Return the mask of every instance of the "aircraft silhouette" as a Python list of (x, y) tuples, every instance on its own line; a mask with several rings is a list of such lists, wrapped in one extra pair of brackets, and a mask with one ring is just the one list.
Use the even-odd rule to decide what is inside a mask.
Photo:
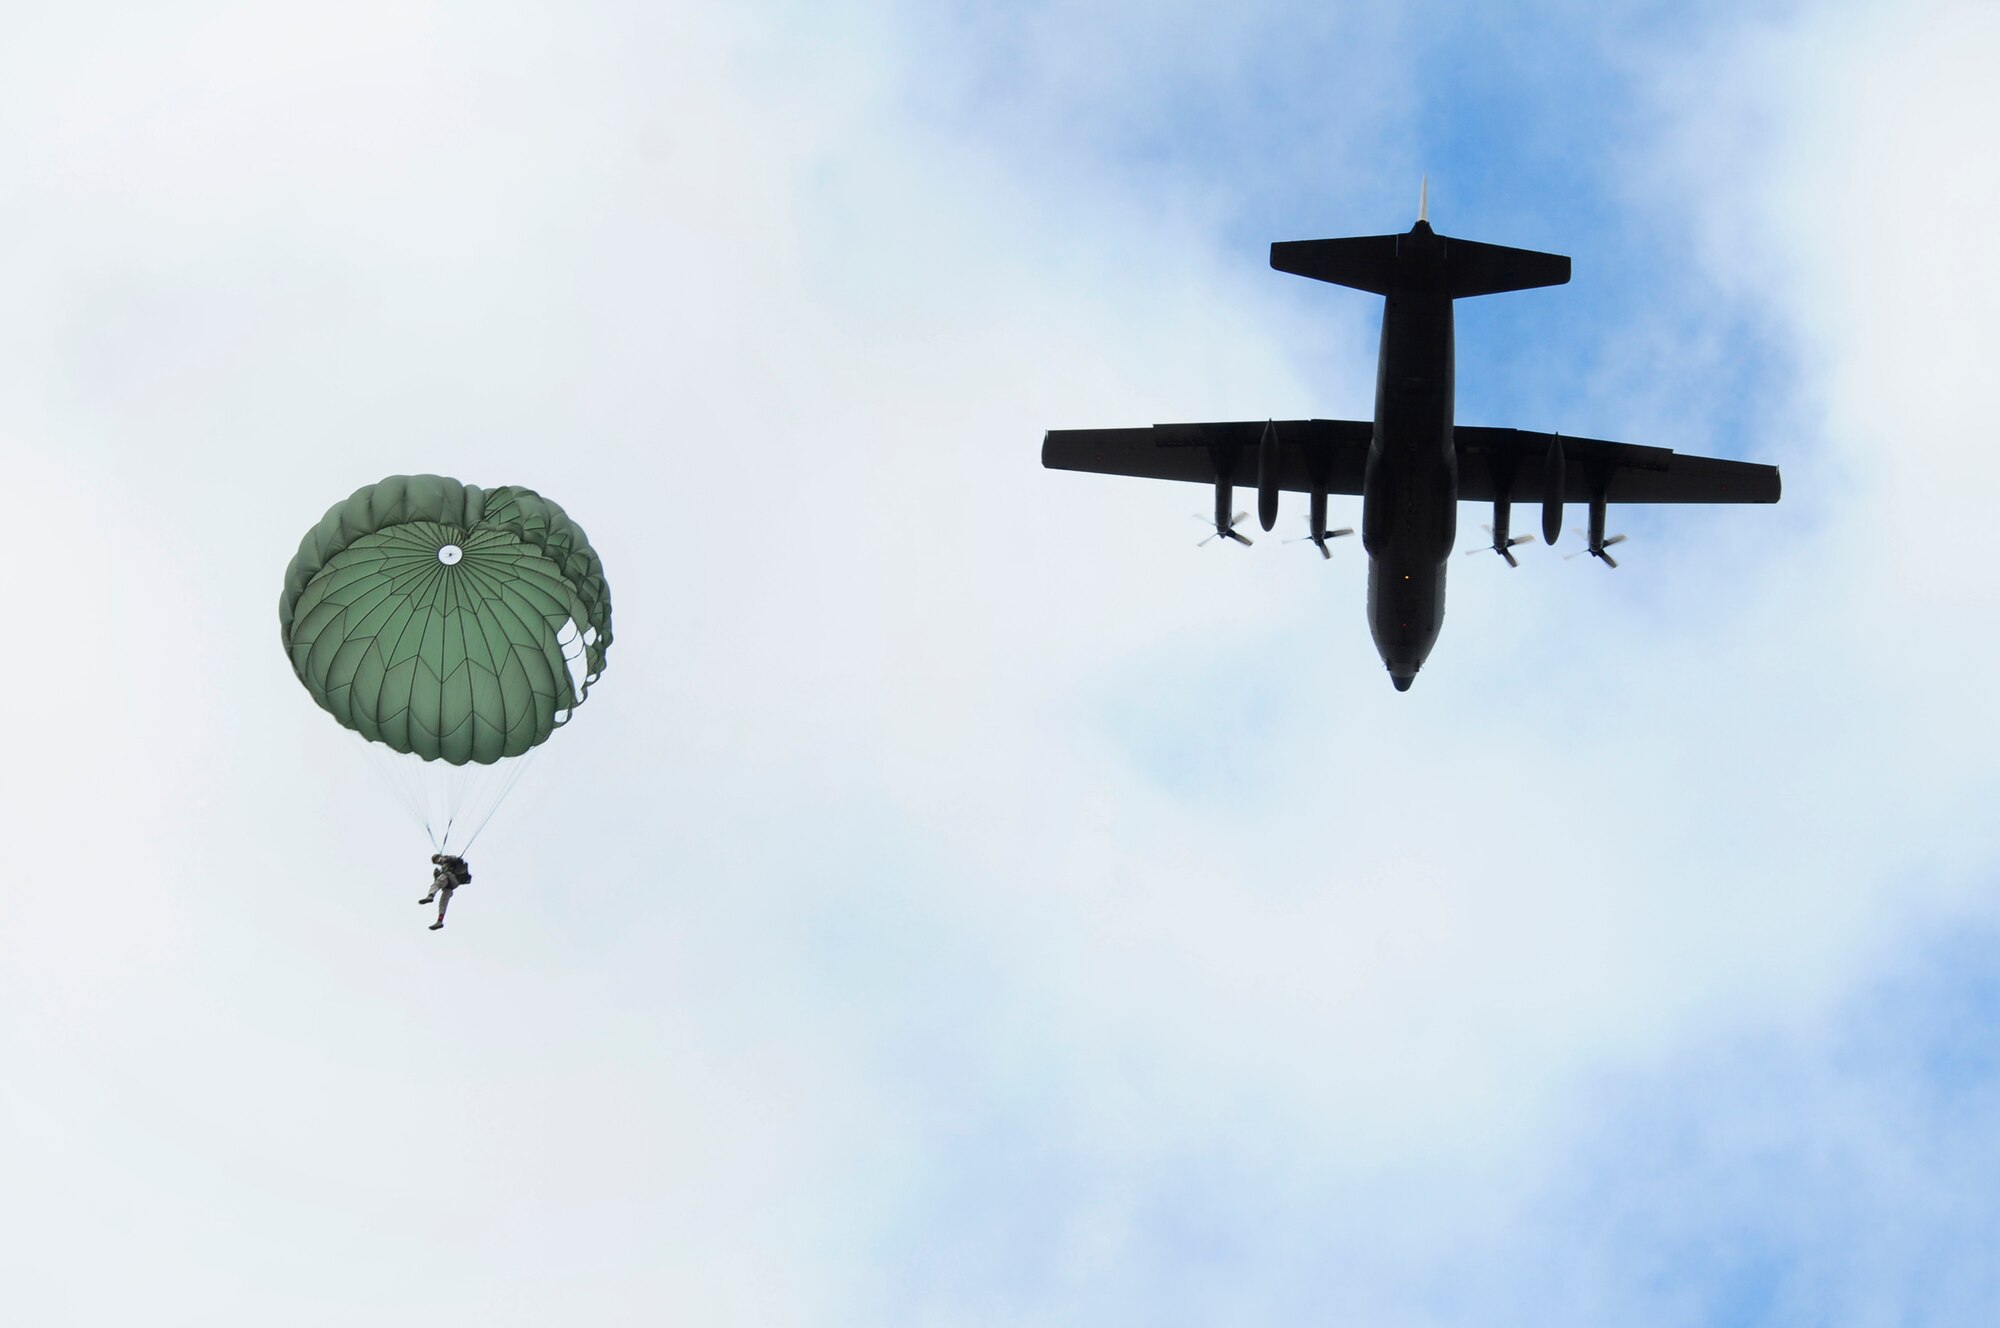
[(1262, 529), (1275, 524), (1280, 490), (1308, 493), (1313, 540), (1325, 554), (1327, 498), (1333, 493), (1363, 497), (1362, 544), (1370, 558), (1367, 612), (1374, 641), (1398, 691), (1407, 691), (1437, 640), (1444, 614), (1445, 573), (1456, 541), (1457, 502), (1491, 501), (1490, 548), (1514, 566), (1513, 547), (1532, 537), (1509, 535), (1512, 502), (1541, 502), (1543, 539), (1558, 540), (1565, 501), (1588, 504), (1587, 553), (1615, 568), (1607, 549), (1624, 536), (1605, 537), (1607, 503), (1776, 503), (1782, 490), (1777, 467), (1674, 453), (1668, 449), (1510, 429), (1454, 425), (1454, 300), (1569, 282), (1569, 257), (1439, 236), (1427, 221), (1427, 180), (1416, 222), (1406, 234), (1273, 243), (1272, 268), (1384, 296), (1374, 420), (1251, 421), (1048, 431), (1042, 452), (1044, 467), (1214, 484), (1216, 534), (1248, 545), (1230, 512), (1234, 483), (1256, 483)]

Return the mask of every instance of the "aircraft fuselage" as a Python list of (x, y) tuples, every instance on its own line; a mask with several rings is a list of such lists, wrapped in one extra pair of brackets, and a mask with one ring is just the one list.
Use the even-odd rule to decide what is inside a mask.
[[(1454, 386), (1453, 301), (1443, 288), (1441, 273), (1437, 291), (1394, 292), (1385, 297), (1380, 346), (1373, 435), (1363, 485), (1363, 544), (1370, 558), (1368, 614), (1374, 642), (1399, 691), (1407, 689), (1435, 643), (1444, 617), (1446, 570), (1456, 540), (1457, 471), (1453, 432)], [(1403, 242), (1443, 246), (1433, 235), (1412, 233)]]

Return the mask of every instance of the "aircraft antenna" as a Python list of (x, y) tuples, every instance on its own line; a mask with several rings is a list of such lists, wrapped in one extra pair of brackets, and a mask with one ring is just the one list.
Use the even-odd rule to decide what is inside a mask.
[(1419, 220), (1427, 222), (1427, 199), (1428, 189), (1427, 172), (1422, 177), (1420, 188), (1420, 203)]

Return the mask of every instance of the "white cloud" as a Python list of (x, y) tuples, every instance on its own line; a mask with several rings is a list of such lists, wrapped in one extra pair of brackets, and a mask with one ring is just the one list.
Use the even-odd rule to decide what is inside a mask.
[[(105, 33), (52, 20), (8, 61), (1, 153), (24, 201), (0, 337), (22, 369), (0, 398), (30, 448), (26, 540), (88, 588), (70, 658), (99, 711), (31, 716), (9, 778), (11, 908), (2, 1042), (37, 1074), (13, 1112), (15, 1186), (38, 1210), (15, 1303), (44, 1311), (115, 1250), (133, 1275), (86, 1291), (87, 1312), (129, 1315), (129, 1296), (322, 1321), (594, 1321), (823, 1322), (921, 1303), (924, 1322), (1107, 1321), (1174, 1290), (1159, 1318), (1310, 1313), (1318, 1296), (1372, 1319), (1464, 1321), (1477, 1309), (1427, 1287), (1435, 1254), (1457, 1236), (1493, 1246), (1558, 1160), (1577, 1085), (1621, 1065), (1642, 1075), (1714, 1030), (1824, 1011), (1873, 947), (1960, 907), (1991, 855), (1977, 422), (1954, 374), (1983, 344), (1976, 222), (1906, 212), (1934, 175), (1976, 200), (1990, 183), (1967, 133), (1985, 22), (1968, 11), (1895, 29), (1858, 15), (1732, 31), (1658, 74), (1664, 139), (1632, 191), (1717, 242), (1703, 270), (1779, 329), (1799, 368), (1779, 419), (1826, 446), (1786, 440), (1787, 504), (1773, 512), (1674, 515), (1627, 569), (1462, 562), (1440, 655), (1408, 698), (1390, 693), (1364, 634), (1358, 553), (1192, 549), (1204, 495), (1039, 471), (1038, 433), (1051, 425), (1366, 409), (1374, 312), (1360, 297), (1291, 304), (1254, 253), (1216, 252), (1239, 198), (1299, 164), (1277, 104), (1255, 159), (1191, 158), (1176, 196), (1123, 156), (1192, 72), (1239, 149), (1277, 17), (1181, 32), (1120, 11), (1041, 10), (1019, 39), (1020, 84), (896, 10), (741, 15), (439, 6), (296, 17), (193, 7)], [(479, 873), (442, 938), (420, 934), (421, 850), (282, 669), (271, 611), (284, 558), (326, 502), (405, 468), (541, 487), (591, 530), (617, 597), (617, 639), (603, 684), (483, 841)], [(1407, 141), (1402, 33), (1355, 30), (1363, 90), (1342, 106), (1331, 192), (1381, 188), (1359, 144)], [(1734, 341), (1675, 309), (1626, 358), (1608, 351), (1584, 406), (1615, 419), (1634, 380), (1701, 379)], [(1908, 542), (1857, 540), (1878, 511)]]

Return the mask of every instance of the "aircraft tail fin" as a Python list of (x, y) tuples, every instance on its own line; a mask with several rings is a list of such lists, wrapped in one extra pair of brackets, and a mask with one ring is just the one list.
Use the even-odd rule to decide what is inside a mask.
[(1387, 296), (1399, 292), (1436, 291), (1441, 277), (1443, 289), (1452, 299), (1568, 283), (1572, 264), (1566, 256), (1431, 235), (1427, 223), (1421, 222), (1410, 234), (1273, 243), (1270, 251), (1273, 269)]

